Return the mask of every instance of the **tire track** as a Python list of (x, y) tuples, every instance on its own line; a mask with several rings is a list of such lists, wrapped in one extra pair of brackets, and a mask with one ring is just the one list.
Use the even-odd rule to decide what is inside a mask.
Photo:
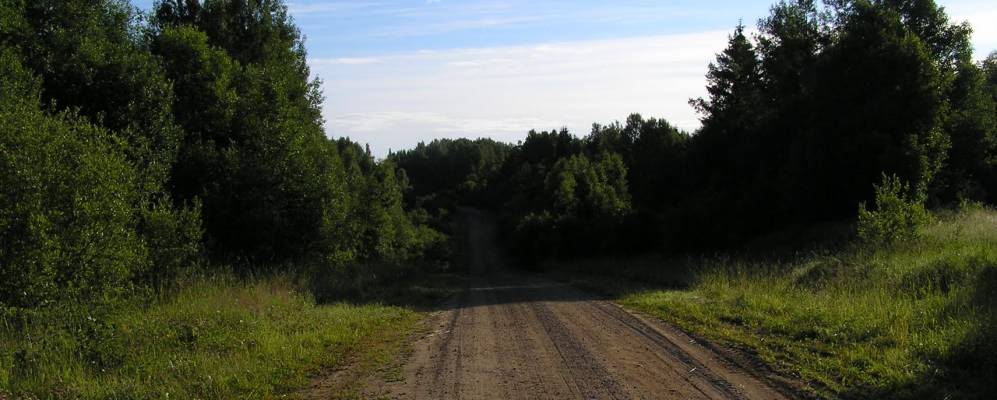
[(436, 331), (413, 343), (413, 351), (403, 369), (404, 381), (378, 385), (377, 395), (397, 399), (782, 399), (788, 398), (704, 346), (689, 343), (689, 338), (673, 328), (634, 315), (611, 303), (595, 299), (579, 290), (532, 276), (505, 273), (495, 249), (492, 226), (483, 215), (472, 213), (468, 215), (470, 269), (478, 274), (454, 301), (445, 306), (438, 318)]
[(538, 316), (548, 336), (554, 344), (560, 358), (570, 371), (572, 380), (580, 390), (584, 399), (606, 399), (623, 400), (631, 398), (621, 388), (599, 361), (588, 352), (550, 309), (542, 303), (533, 302), (529, 305)]
[[(614, 306), (601, 301), (591, 301), (586, 304), (597, 310), (602, 314), (618, 322), (666, 352), (662, 353), (655, 352), (654, 354), (670, 365), (674, 366), (687, 382), (705, 396), (710, 397), (720, 396), (731, 399), (745, 399), (744, 395), (731, 383), (718, 376), (708, 367), (678, 347), (675, 343), (661, 335), (631, 315)], [(662, 354), (667, 354), (672, 360), (665, 359)]]

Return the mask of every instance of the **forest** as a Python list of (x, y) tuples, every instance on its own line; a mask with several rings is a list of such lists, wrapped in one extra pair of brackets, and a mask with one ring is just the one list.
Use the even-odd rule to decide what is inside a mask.
[(594, 124), (590, 133), (578, 136), (564, 129), (530, 133), (515, 146), (487, 140), (437, 140), (387, 157), (405, 171), (414, 189), (405, 197), (409, 208), (445, 209), (453, 204), (474, 204), (500, 212), (514, 252), (529, 261), (653, 251), (679, 254), (727, 249), (769, 232), (855, 218), (862, 203), (873, 205), (876, 186), (890, 187), (908, 205), (943, 209), (966, 201), (993, 204), (997, 190), (997, 143), (994, 103), (997, 98), (997, 54), (974, 62), (968, 25), (952, 24), (941, 8), (928, 1), (840, 1), (820, 6), (811, 1), (779, 2), (759, 24), (757, 36), (749, 39), (742, 24), (731, 33), (728, 45), (708, 67), (708, 97), (689, 100), (701, 116), (702, 128), (687, 133), (660, 119), (631, 115), (622, 123)]
[[(385, 286), (422, 282), (434, 273), (459, 270), (453, 215), (468, 206), (495, 214), (505, 254), (530, 271), (553, 271), (599, 259), (627, 259), (650, 254), (663, 259), (687, 259), (730, 253), (778, 257), (835, 240), (888, 250), (929, 237), (944, 214), (973, 209), (991, 226), (997, 197), (997, 54), (974, 56), (969, 24), (953, 22), (933, 0), (786, 0), (774, 5), (755, 30), (739, 24), (707, 70), (707, 97), (689, 100), (703, 123), (694, 133), (637, 113), (578, 134), (562, 128), (528, 132), (518, 144), (481, 139), (439, 139), (377, 159), (366, 145), (325, 130), (320, 81), (311, 76), (302, 36), (282, 0), (161, 0), (151, 12), (141, 12), (125, 0), (0, 0), (0, 375), (0, 398), (155, 398), (167, 387), (183, 398), (275, 397), (302, 386), (309, 370), (341, 361), (321, 352), (331, 346), (355, 346), (374, 332), (411, 329), (418, 314), (401, 306), (363, 304)], [(947, 274), (919, 299), (941, 286), (983, 282), (981, 292), (994, 291), (997, 261), (990, 233), (983, 233), (963, 279)], [(969, 361), (979, 394), (991, 389), (997, 376), (997, 348), (980, 340), (962, 354), (985, 354)], [(848, 391), (857, 386), (893, 389), (894, 380), (849, 383), (826, 371), (802, 378), (823, 384), (817, 393), (875, 398), (887, 392)], [(970, 333), (988, 335), (997, 327), (997, 296), (971, 301)], [(227, 353), (246, 358), (211, 383), (192, 385), (195, 376), (224, 368)], [(188, 352), (189, 369), (165, 373), (173, 350)], [(253, 344), (231, 332), (255, 317)], [(585, 269), (593, 276), (628, 275), (605, 265)], [(275, 312), (251, 313), (234, 297)], [(656, 276), (679, 268), (636, 266)], [(310, 346), (318, 348), (285, 355), (277, 348)], [(757, 242), (790, 231), (776, 246)], [(149, 338), (156, 329), (168, 331), (161, 344)], [(633, 273), (631, 279), (650, 282), (647, 273)], [(135, 345), (154, 349), (133, 357)], [(640, 309), (646, 298), (629, 298)]]
[(440, 235), (412, 218), (402, 205), (404, 175), (389, 161), (376, 162), (364, 146), (344, 138), (328, 139), (322, 127), (318, 82), (310, 79), (300, 35), (279, 2), (166, 2), (145, 23), (127, 2), (107, 1), (95, 8), (86, 1), (5, 2), (3, 29), (3, 115), (8, 129), (3, 138), (3, 286), (1, 291), (4, 307), (27, 309), (62, 300), (96, 300), (133, 286), (169, 282), (186, 269), (223, 264), (235, 269), (292, 268), (312, 262), (326, 266), (377, 261), (402, 263), (418, 259), (441, 240)]

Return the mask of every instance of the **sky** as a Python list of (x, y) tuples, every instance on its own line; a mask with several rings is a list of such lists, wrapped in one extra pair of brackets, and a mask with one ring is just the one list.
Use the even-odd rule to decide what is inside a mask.
[[(289, 11), (303, 34), (313, 75), (321, 79), (326, 100), (323, 109), (327, 134), (369, 144), (377, 157), (436, 138), (483, 137), (514, 143), (522, 139), (530, 129), (547, 130), (564, 127), (581, 136), (588, 133), (592, 123), (612, 123), (636, 111), (647, 117), (663, 118), (690, 132), (700, 124), (687, 100), (705, 95), (705, 76), (709, 62), (725, 47), (728, 33), (741, 21), (751, 29), (776, 0), (675, 0), (671, 1), (519, 0), (288, 0)], [(973, 41), (978, 59), (997, 49), (997, 5), (990, 0), (939, 0), (955, 22), (968, 21), (975, 29)], [(140, 8), (149, 9), (154, 0), (132, 0)]]

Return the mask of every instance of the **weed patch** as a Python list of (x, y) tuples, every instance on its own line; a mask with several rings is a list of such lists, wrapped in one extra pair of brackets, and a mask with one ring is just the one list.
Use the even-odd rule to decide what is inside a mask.
[(407, 332), (419, 318), (419, 314), (406, 308), (373, 304), (357, 305), (342, 303), (317, 305), (310, 293), (298, 291), (290, 279), (280, 277), (245, 281), (223, 277), (188, 282), (178, 293), (146, 300), (136, 299), (95, 312), (94, 308), (82, 305), (24, 315), (17, 319), (8, 315), (0, 325), (0, 387), (10, 395), (44, 398), (271, 398), (290, 393), (308, 384), (309, 376), (320, 369), (341, 365), (349, 357), (368, 352), (368, 344), (376, 342), (388, 332)]
[[(690, 270), (689, 285), (613, 292), (623, 305), (660, 317), (680, 327), (719, 342), (750, 349), (770, 365), (808, 381), (817, 395), (855, 398), (983, 398), (997, 390), (997, 349), (993, 340), (997, 331), (997, 212), (977, 209), (942, 215), (919, 231), (915, 239), (884, 246), (853, 245), (825, 254), (811, 254), (780, 262), (749, 261), (726, 257), (688, 261), (679, 267), (639, 262), (621, 275), (645, 287), (667, 271)], [(600, 283), (599, 279), (588, 279), (589, 285), (620, 287), (625, 285)]]

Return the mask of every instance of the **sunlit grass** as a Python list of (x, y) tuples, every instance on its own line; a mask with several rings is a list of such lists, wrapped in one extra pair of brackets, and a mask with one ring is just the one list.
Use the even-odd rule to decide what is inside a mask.
[(921, 239), (889, 248), (870, 249), (859, 245), (821, 255), (813, 255), (782, 263), (742, 262), (735, 259), (719, 259), (700, 261), (689, 288), (632, 292), (619, 298), (623, 304), (653, 314), (706, 337), (752, 350), (769, 363), (811, 382), (818, 394), (858, 398), (943, 398), (984, 397), (997, 388), (997, 345), (993, 336), (997, 292), (997, 212), (974, 209), (940, 216), (922, 231)]
[(339, 365), (368, 350), (366, 346), (389, 337), (401, 338), (418, 318), (418, 313), (404, 308), (375, 305), (316, 305), (310, 294), (301, 292), (286, 278), (272, 278), (246, 282), (228, 278), (198, 279), (175, 294), (145, 301), (136, 300), (101, 311), (94, 311), (93, 307), (72, 307), (18, 321), (7, 318), (0, 326), (0, 392), (44, 398), (170, 398), (178, 399), (243, 398), (271, 398), (288, 394), (307, 384), (310, 374), (321, 368)]

